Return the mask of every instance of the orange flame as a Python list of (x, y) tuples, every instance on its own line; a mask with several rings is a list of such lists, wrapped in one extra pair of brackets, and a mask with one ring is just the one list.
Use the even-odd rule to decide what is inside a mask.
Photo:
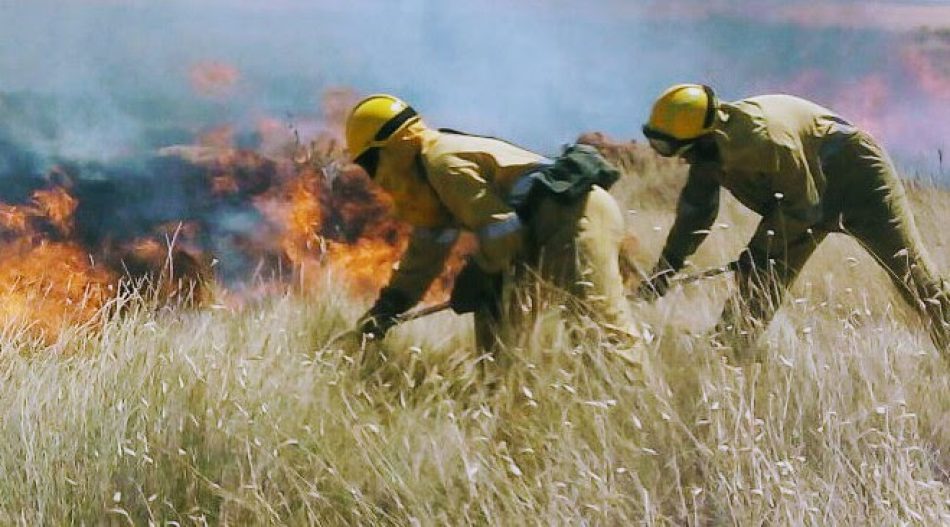
[(111, 271), (94, 263), (80, 245), (70, 241), (54, 242), (44, 230), (51, 230), (61, 237), (68, 237), (74, 229), (73, 218), (78, 202), (61, 187), (35, 191), (32, 203), (21, 205), (0, 204), (0, 227), (8, 241), (0, 243), (0, 320), (26, 323), (48, 336), (67, 326), (91, 320), (103, 304), (116, 277)]
[(146, 238), (119, 249), (117, 254), (104, 253), (101, 261), (96, 260), (89, 249), (73, 238), (78, 200), (61, 185), (34, 191), (31, 202), (20, 205), (0, 204), (0, 323), (24, 324), (49, 341), (65, 327), (84, 324), (94, 320), (107, 301), (115, 295), (125, 274), (151, 280), (149, 286), (159, 286), (158, 299), (169, 300), (185, 289), (200, 301), (199, 287), (206, 272), (195, 257), (177, 247), (172, 251), (154, 239)]
[(24, 240), (2, 245), (0, 260), (0, 306), (0, 315), (5, 321), (26, 322), (48, 336), (67, 326), (86, 322), (93, 319), (111, 292), (115, 276), (107, 270), (92, 263), (83, 248), (72, 243), (41, 242), (35, 246)]
[(39, 190), (34, 193), (33, 198), (37, 205), (42, 215), (49, 219), (53, 226), (64, 236), (69, 236), (74, 228), (73, 221), (73, 216), (78, 205), (78, 201), (70, 195), (61, 187), (56, 187), (46, 190)]

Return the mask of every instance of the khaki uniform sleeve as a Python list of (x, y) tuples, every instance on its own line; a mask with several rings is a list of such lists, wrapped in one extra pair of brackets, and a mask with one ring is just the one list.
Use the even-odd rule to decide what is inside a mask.
[(446, 207), (463, 227), (475, 233), (479, 241), (479, 248), (474, 257), (478, 265), (488, 273), (500, 272), (508, 267), (515, 256), (522, 251), (524, 240), (524, 229), (516, 213), (490, 187), (476, 163), (456, 156), (442, 156), (429, 169), (430, 183)]
[(661, 257), (660, 265), (666, 264), (675, 271), (683, 267), (684, 260), (693, 254), (706, 237), (718, 213), (719, 207), (719, 185), (714, 176), (715, 167), (710, 164), (698, 164), (690, 167), (688, 180), (678, 199), (675, 221), (668, 235)]
[(767, 258), (783, 260), (790, 247), (809, 238), (809, 229), (821, 221), (821, 204), (814, 177), (801, 150), (777, 145), (774, 151), (776, 170), (772, 179), (773, 203), (770, 211), (762, 219), (748, 246), (755, 259), (760, 262)]
[(395, 268), (388, 287), (399, 290), (414, 304), (420, 300), (436, 277), (441, 273), (445, 262), (459, 234), (457, 229), (435, 229), (418, 227), (414, 229), (410, 238), (408, 246)]

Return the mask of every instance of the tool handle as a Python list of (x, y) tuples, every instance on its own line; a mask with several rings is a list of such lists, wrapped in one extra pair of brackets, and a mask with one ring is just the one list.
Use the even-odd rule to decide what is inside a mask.
[(402, 314), (397, 317), (398, 323), (402, 323), (414, 320), (447, 310), (451, 308), (451, 301), (446, 301), (441, 303), (421, 308)]
[(737, 270), (738, 266), (738, 262), (731, 262), (723, 266), (704, 270), (704, 271), (689, 275), (674, 280), (675, 283), (682, 284), (687, 284), (704, 279), (713, 277)]

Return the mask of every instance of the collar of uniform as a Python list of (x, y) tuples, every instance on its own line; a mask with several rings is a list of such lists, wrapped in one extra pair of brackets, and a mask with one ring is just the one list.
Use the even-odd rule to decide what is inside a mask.
[(729, 129), (733, 120), (733, 112), (737, 111), (736, 105), (726, 102), (720, 102), (717, 112), (717, 117), (713, 127), (712, 134), (721, 149), (724, 143), (730, 142), (730, 136)]
[(736, 107), (730, 103), (726, 102), (720, 102), (717, 109), (717, 117), (715, 122), (713, 128), (717, 130), (725, 126), (730, 120), (732, 116), (732, 112), (736, 110)]

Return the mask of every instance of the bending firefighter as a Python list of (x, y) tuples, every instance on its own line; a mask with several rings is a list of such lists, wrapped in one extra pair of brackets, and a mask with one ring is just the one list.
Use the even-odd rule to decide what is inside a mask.
[(720, 186), (729, 190), (740, 202), (763, 217), (736, 266), (738, 293), (726, 306), (718, 329), (751, 339), (758, 335), (774, 314), (788, 288), (812, 253), (830, 232), (844, 232), (859, 241), (885, 269), (905, 300), (928, 319), (931, 338), (948, 359), (950, 302), (947, 285), (934, 271), (934, 266), (922, 244), (903, 187), (885, 151), (871, 135), (819, 105), (788, 95), (764, 95), (731, 103), (719, 102), (710, 87), (686, 84), (671, 87), (659, 97), (643, 130), (654, 150), (665, 156), (681, 156), (690, 164), (688, 180), (677, 205), (676, 218), (651, 279), (641, 286), (641, 295), (663, 295), (672, 276), (703, 241), (718, 212)]
[(511, 325), (513, 312), (531, 311), (535, 305), (525, 301), (516, 309), (510, 308), (514, 294), (511, 285), (528, 276), (537, 276), (572, 294), (580, 310), (628, 338), (629, 343), (637, 340), (622, 286), (618, 261), (624, 219), (617, 204), (606, 190), (620, 174), (590, 147), (575, 145), (554, 161), (500, 140), (428, 127), (409, 105), (390, 95), (373, 95), (358, 103), (347, 118), (346, 139), (350, 156), (393, 198), (396, 216), (414, 226), (408, 247), (374, 305), (359, 321), (361, 333), (381, 339), (401, 314), (417, 303), (441, 269), (461, 228), (475, 233), (479, 247), (457, 278), (451, 305), (457, 313), (474, 312), (477, 346), (488, 351), (501, 342), (501, 331)]

